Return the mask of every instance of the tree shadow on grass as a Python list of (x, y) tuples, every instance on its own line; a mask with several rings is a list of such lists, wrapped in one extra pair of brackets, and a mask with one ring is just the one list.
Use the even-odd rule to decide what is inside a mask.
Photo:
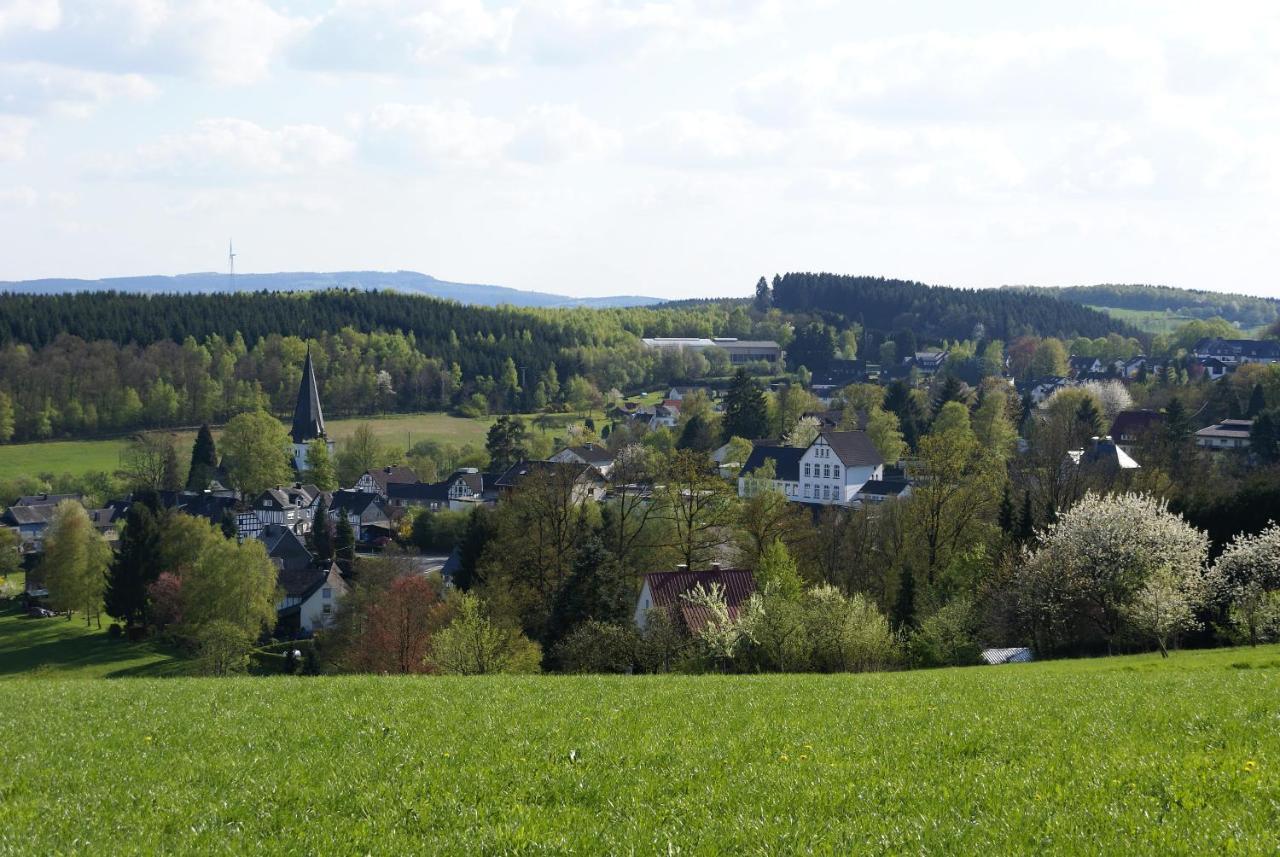
[(135, 643), (109, 638), (105, 631), (85, 629), (82, 619), (69, 621), (62, 618), (27, 618), (15, 609), (0, 611), (0, 677), (25, 675), (52, 677), (131, 677), (183, 675), (187, 673), (189, 665), (178, 652), (153, 642)]

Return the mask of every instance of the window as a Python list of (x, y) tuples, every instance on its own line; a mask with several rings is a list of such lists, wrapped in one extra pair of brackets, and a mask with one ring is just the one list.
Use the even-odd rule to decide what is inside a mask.
[(322, 598), (326, 600), (332, 598), (332, 592), (331, 588), (326, 587), (322, 589)]
[(840, 479), (840, 469), (839, 465), (833, 465), (833, 478)]
[(830, 478), (830, 466), (823, 464), (823, 478)]
[(810, 476), (810, 464), (806, 463), (804, 467), (804, 474), (806, 477)]
[(332, 604), (323, 604), (322, 607), (322, 613), (327, 615), (332, 613)]
[(805, 483), (804, 488), (804, 498), (810, 498), (811, 494), (810, 493), (811, 488), (810, 483)]
[(829, 499), (829, 486), (825, 484), (822, 487), (822, 499)]

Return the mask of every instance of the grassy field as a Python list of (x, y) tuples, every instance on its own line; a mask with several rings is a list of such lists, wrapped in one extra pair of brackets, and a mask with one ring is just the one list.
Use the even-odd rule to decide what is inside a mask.
[(1168, 334), (1175, 332), (1178, 327), (1194, 319), (1190, 316), (1178, 315), (1156, 310), (1140, 310), (1101, 306), (1092, 306), (1091, 308), (1101, 311), (1126, 322), (1141, 330), (1151, 333)]
[[(64, 441), (0, 445), (0, 479), (47, 473), (58, 475), (65, 473), (76, 475), (91, 471), (113, 472), (119, 468), (121, 455), (127, 444), (127, 439)], [(430, 440), (457, 445), (469, 443), (482, 448), (489, 427), (495, 418), (468, 419), (443, 413), (419, 413), (330, 420), (325, 424), (332, 438), (340, 444), (363, 422), (371, 424), (376, 435), (387, 444), (407, 449), (413, 443)], [(184, 456), (194, 439), (194, 432), (171, 433)], [(557, 427), (580, 420), (577, 415), (562, 414), (551, 417)], [(594, 416), (599, 423), (604, 417), (598, 411)], [(524, 415), (530, 422), (535, 415)]]
[(105, 682), (35, 680), (8, 684), (0, 695), (0, 717), (9, 739), (0, 773), (5, 822), (0, 828), (0, 851), (11, 853), (618, 853), (1275, 854), (1280, 845), (1280, 647), (1143, 657), (862, 676), (657, 677), (143, 679)]
[(76, 615), (71, 621), (61, 618), (30, 619), (18, 611), (16, 603), (0, 602), (0, 682), (17, 677), (100, 678), (179, 675), (188, 671), (188, 663), (171, 651), (150, 643), (133, 643), (107, 639), (105, 617), (103, 629), (87, 628), (82, 617)]

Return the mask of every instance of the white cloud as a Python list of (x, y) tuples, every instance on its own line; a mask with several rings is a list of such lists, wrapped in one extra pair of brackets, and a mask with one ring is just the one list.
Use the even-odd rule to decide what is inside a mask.
[(0, 208), (33, 208), (38, 202), (41, 196), (37, 190), (29, 186), (16, 186), (12, 187), (0, 187)]
[(781, 153), (787, 137), (775, 129), (761, 127), (737, 115), (707, 110), (672, 112), (639, 129), (632, 151), (637, 158), (673, 166), (718, 166), (739, 165), (764, 160)]
[(544, 164), (602, 157), (621, 147), (622, 134), (583, 115), (577, 107), (569, 105), (536, 104), (517, 117), (507, 118), (479, 115), (464, 101), (421, 104), (386, 103), (353, 120), (374, 160), (400, 165), (418, 163), (437, 170), (452, 167), (490, 167), (517, 162)]
[(0, 161), (14, 161), (22, 159), (26, 153), (26, 143), (34, 124), (30, 118), (15, 116), (7, 116), (0, 113)]
[(61, 10), (58, 0), (7, 0), (0, 8), (0, 36), (9, 32), (26, 30), (43, 31), (50, 30), (57, 26), (61, 18)]
[(132, 156), (108, 166), (108, 173), (124, 177), (233, 181), (253, 177), (303, 175), (325, 170), (347, 160), (355, 149), (349, 140), (321, 126), (304, 124), (286, 125), (273, 130), (242, 119), (223, 118), (202, 120), (188, 133), (165, 136), (154, 142), (141, 145)]
[(119, 73), (189, 75), (226, 83), (245, 84), (262, 78), (281, 52), (306, 26), (305, 20), (282, 14), (262, 0), (65, 0), (57, 23), (38, 32), (0, 33), (0, 48), (7, 59), (32, 61)]
[(36, 63), (0, 64), (0, 112), (33, 114), (48, 111), (84, 117), (103, 104), (118, 98), (141, 99), (153, 97), (159, 89), (144, 77), (136, 74), (112, 74), (79, 70)]
[(412, 73), (417, 70), (448, 68), (455, 70), (463, 63), (492, 63), (506, 52), (516, 11), (512, 9), (491, 9), (481, 0), (428, 0), (422, 3), (405, 0), (344, 0), (319, 17), (295, 50), (292, 58), (302, 66), (328, 70), (356, 70), (387, 73)]

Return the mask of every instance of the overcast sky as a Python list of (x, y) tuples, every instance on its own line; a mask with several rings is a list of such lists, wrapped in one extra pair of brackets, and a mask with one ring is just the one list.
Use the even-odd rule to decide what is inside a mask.
[(1280, 3), (916, 3), (545, 0), (294, 0), (0, 0), (0, 279), (226, 270), (226, 239), (234, 237), (240, 271), (414, 269), (446, 279), (588, 295), (635, 293), (668, 296), (746, 294), (760, 274), (799, 269), (885, 275), (963, 286), (1143, 281), (1280, 296), (1277, 254), (1280, 208)]

